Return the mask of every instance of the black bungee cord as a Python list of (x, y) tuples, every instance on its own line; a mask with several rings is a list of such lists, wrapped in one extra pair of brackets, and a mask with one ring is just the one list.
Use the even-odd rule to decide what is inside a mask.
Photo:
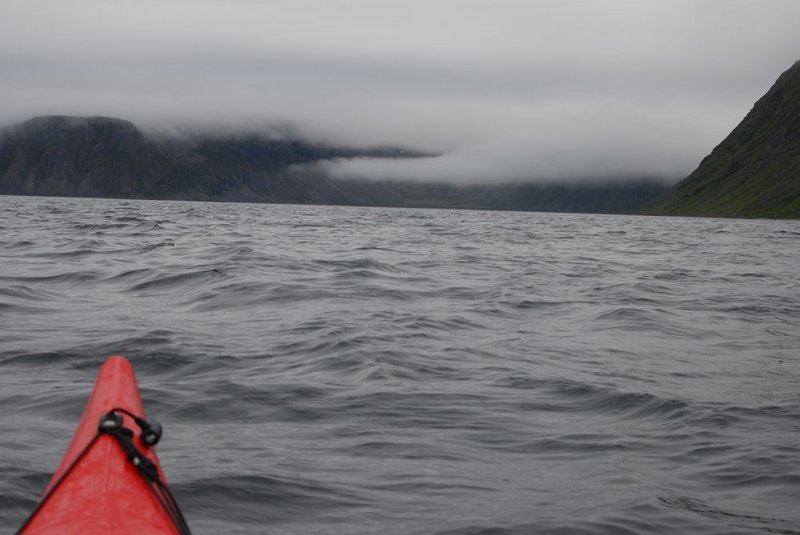
[(114, 437), (126, 453), (129, 462), (133, 464), (148, 483), (151, 490), (178, 530), (183, 535), (191, 535), (188, 525), (171, 491), (159, 476), (156, 464), (139, 450), (133, 442), (133, 432), (122, 425), (122, 418), (119, 413), (125, 414), (132, 417), (141, 430), (141, 438), (147, 447), (154, 446), (160, 440), (162, 433), (161, 425), (157, 422), (149, 422), (125, 409), (115, 408), (101, 418), (99, 426), (99, 432), (104, 432)]
[(141, 440), (148, 448), (155, 445), (160, 439), (162, 434), (162, 427), (157, 421), (149, 422), (125, 409), (121, 408), (114, 408), (100, 418), (97, 432), (41, 500), (31, 514), (25, 521), (15, 535), (22, 535), (26, 528), (39, 512), (58, 488), (96, 442), (101, 435), (107, 434), (115, 438), (126, 454), (128, 460), (137, 470), (147, 482), (151, 491), (181, 535), (192, 535), (189, 526), (172, 493), (159, 475), (157, 465), (141, 451), (136, 446), (133, 441), (134, 434), (132, 430), (124, 426), (122, 417), (120, 413), (130, 416), (141, 429)]

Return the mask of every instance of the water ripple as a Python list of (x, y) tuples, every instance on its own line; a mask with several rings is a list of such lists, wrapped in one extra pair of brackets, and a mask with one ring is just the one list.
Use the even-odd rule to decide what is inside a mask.
[(127, 354), (137, 370), (148, 413), (165, 423), (165, 436), (158, 450), (168, 477), (195, 533), (502, 534), (715, 534), (798, 533), (800, 482), (800, 357), (800, 236), (795, 222), (649, 218), (585, 215), (0, 197), (0, 492), (0, 532), (9, 533), (31, 509), (68, 442), (99, 364), (110, 354)]

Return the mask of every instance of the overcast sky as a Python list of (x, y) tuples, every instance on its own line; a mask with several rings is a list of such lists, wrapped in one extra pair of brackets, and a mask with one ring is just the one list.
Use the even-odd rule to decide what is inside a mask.
[(184, 122), (257, 125), (275, 122), (294, 123), (311, 136), (358, 145), (397, 144), (443, 153), (440, 158), (394, 163), (365, 161), (336, 164), (335, 173), (370, 177), (474, 181), (653, 175), (677, 178), (687, 174), (738, 122), (781, 73), (800, 57), (800, 0), (552, 0), (183, 0), (0, 0), (0, 124), (44, 114), (108, 115), (127, 118), (142, 126)]

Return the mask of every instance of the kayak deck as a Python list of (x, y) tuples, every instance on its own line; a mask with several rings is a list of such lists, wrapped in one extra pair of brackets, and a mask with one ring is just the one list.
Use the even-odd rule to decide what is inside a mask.
[(142, 429), (127, 412), (145, 419), (145, 414), (133, 368), (126, 358), (112, 355), (102, 366), (76, 431), (64, 457), (45, 490), (38, 509), (18, 533), (26, 535), (55, 535), (132, 534), (147, 535), (182, 534), (166, 507), (156, 485), (146, 479), (129, 458), (120, 441), (112, 434), (97, 431), (101, 418), (113, 410), (121, 417), (122, 426), (132, 431), (131, 442), (144, 458), (139, 460), (152, 462), (165, 489), (164, 477), (155, 450), (142, 442)]

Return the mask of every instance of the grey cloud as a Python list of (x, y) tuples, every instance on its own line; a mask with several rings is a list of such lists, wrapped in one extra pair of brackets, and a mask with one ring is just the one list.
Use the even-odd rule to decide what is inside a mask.
[(185, 121), (228, 124), (293, 123), (311, 136), (352, 144), (396, 144), (444, 153), (440, 158), (398, 162), (353, 161), (330, 164), (329, 171), (342, 176), (480, 181), (643, 175), (681, 177), (733, 127), (777, 76), (797, 59), (800, 3), (794, 0), (622, 1), (435, 0), (426, 2), (387, 0), (180, 1), (140, 2), (4, 0), (0, 10), (0, 123), (46, 113), (98, 114), (124, 117), (149, 127)]

